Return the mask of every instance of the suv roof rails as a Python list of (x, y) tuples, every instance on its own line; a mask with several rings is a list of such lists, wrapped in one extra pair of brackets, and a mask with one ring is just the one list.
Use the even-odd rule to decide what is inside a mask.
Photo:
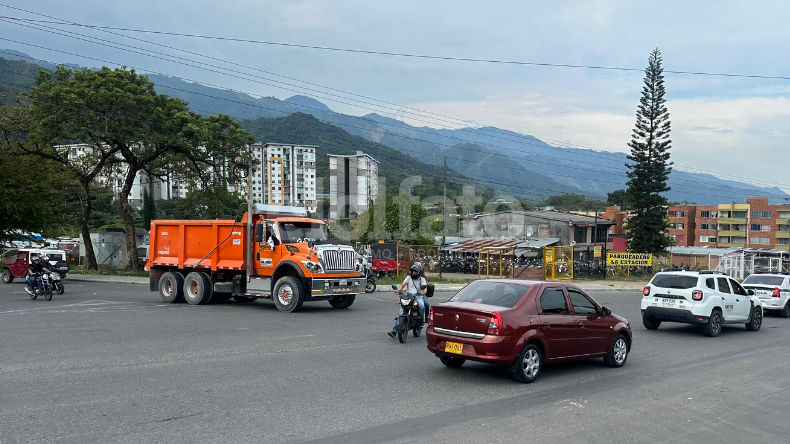
[(717, 274), (728, 275), (724, 272), (715, 270), (701, 270), (703, 271), (699, 271), (699, 274)]
[(680, 268), (665, 268), (667, 269), (663, 269), (662, 272), (681, 271), (685, 271)]

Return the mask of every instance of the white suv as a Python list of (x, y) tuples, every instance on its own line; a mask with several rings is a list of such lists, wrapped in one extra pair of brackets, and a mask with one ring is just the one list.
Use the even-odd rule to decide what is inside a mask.
[(756, 296), (760, 298), (763, 310), (776, 312), (782, 317), (786, 318), (790, 317), (790, 273), (785, 272), (781, 273), (753, 274), (747, 277), (741, 285), (748, 290), (753, 290)]
[(708, 271), (697, 272), (683, 271), (664, 271), (655, 275), (643, 291), (641, 310), (644, 325), (647, 329), (656, 330), (664, 321), (697, 324), (702, 324), (704, 335), (714, 337), (719, 335), (723, 323), (743, 323), (749, 331), (756, 331), (760, 329), (763, 317), (763, 312), (760, 298), (754, 295), (754, 291), (745, 289), (735, 280), (720, 272)]

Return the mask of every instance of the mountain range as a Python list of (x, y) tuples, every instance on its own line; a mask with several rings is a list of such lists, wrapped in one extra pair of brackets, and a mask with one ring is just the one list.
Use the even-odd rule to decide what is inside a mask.
[[(308, 128), (310, 135), (280, 131), (278, 137), (267, 136), (267, 141), (284, 143), (329, 144), (339, 154), (354, 154), (343, 149), (342, 143), (351, 143), (329, 127), (333, 125), (374, 143), (365, 147), (388, 159), (379, 159), (385, 169), (387, 160), (397, 160), (390, 151), (383, 155), (382, 147), (388, 147), (427, 164), (443, 165), (446, 155), (448, 169), (507, 194), (540, 201), (551, 195), (571, 193), (602, 199), (609, 192), (626, 187), (626, 154), (576, 147), (553, 146), (535, 137), (493, 127), (467, 127), (450, 129), (414, 126), (400, 120), (377, 113), (355, 116), (335, 112), (321, 101), (300, 94), (282, 100), (272, 97), (256, 97), (238, 92), (185, 81), (181, 78), (159, 75), (149, 75), (159, 92), (181, 98), (189, 102), (192, 109), (204, 114), (224, 113), (243, 121), (245, 128), (255, 128), (255, 119), (284, 117), (298, 112), (315, 116), (315, 122), (299, 118), (299, 127)], [(673, 169), (669, 179), (670, 190), (665, 196), (671, 201), (683, 201), (706, 205), (735, 201), (742, 202), (748, 197), (766, 196), (775, 201), (783, 201), (788, 195), (776, 187), (760, 187), (734, 180), (722, 179), (711, 174), (695, 173)], [(33, 78), (18, 74), (34, 72), (38, 68), (26, 62), (6, 60), (28, 58), (24, 53), (0, 49), (0, 104), (7, 104), (8, 97), (30, 87)], [(275, 119), (257, 121), (257, 125), (280, 126)], [(399, 167), (403, 159), (397, 159)]]

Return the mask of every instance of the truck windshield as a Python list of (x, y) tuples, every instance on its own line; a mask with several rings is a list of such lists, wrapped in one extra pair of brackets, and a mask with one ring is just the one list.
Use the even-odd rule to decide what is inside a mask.
[(295, 243), (313, 241), (312, 242), (326, 240), (327, 238), (324, 224), (305, 222), (287, 222), (280, 224), (280, 233), (282, 237), (281, 242), (286, 243)]

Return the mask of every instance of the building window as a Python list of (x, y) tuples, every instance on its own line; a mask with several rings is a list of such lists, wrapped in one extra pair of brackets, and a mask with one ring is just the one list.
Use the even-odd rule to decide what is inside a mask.
[(751, 237), (750, 240), (750, 244), (769, 245), (770, 243), (770, 238), (766, 237)]
[(719, 224), (718, 226), (720, 231), (723, 231), (730, 230), (730, 224)]
[(778, 217), (781, 218), (787, 219), (790, 218), (790, 211), (779, 211), (778, 213)]
[(680, 242), (684, 242), (685, 240), (685, 235), (677, 235), (677, 240)]
[(722, 218), (728, 218), (731, 216), (731, 212), (729, 211), (720, 211), (719, 213), (719, 217)]
[(723, 236), (719, 237), (719, 243), (729, 244), (730, 242), (730, 237), (728, 236)]
[(575, 227), (574, 234), (574, 241), (577, 243), (586, 243), (587, 241), (587, 227)]
[(717, 211), (712, 211), (707, 210), (703, 211), (700, 211), (700, 217), (703, 218), (716, 218), (717, 216)]
[(742, 237), (738, 236), (740, 237), (732, 237), (731, 240), (732, 243), (745, 243), (746, 241), (746, 237)]
[(771, 216), (771, 211), (752, 211), (752, 218), (770, 218)]
[(732, 211), (732, 217), (735, 218), (746, 218), (747, 216), (747, 211)]
[(781, 239), (777, 239), (777, 245), (789, 245), (790, 243), (790, 239), (786, 238), (779, 238)]

